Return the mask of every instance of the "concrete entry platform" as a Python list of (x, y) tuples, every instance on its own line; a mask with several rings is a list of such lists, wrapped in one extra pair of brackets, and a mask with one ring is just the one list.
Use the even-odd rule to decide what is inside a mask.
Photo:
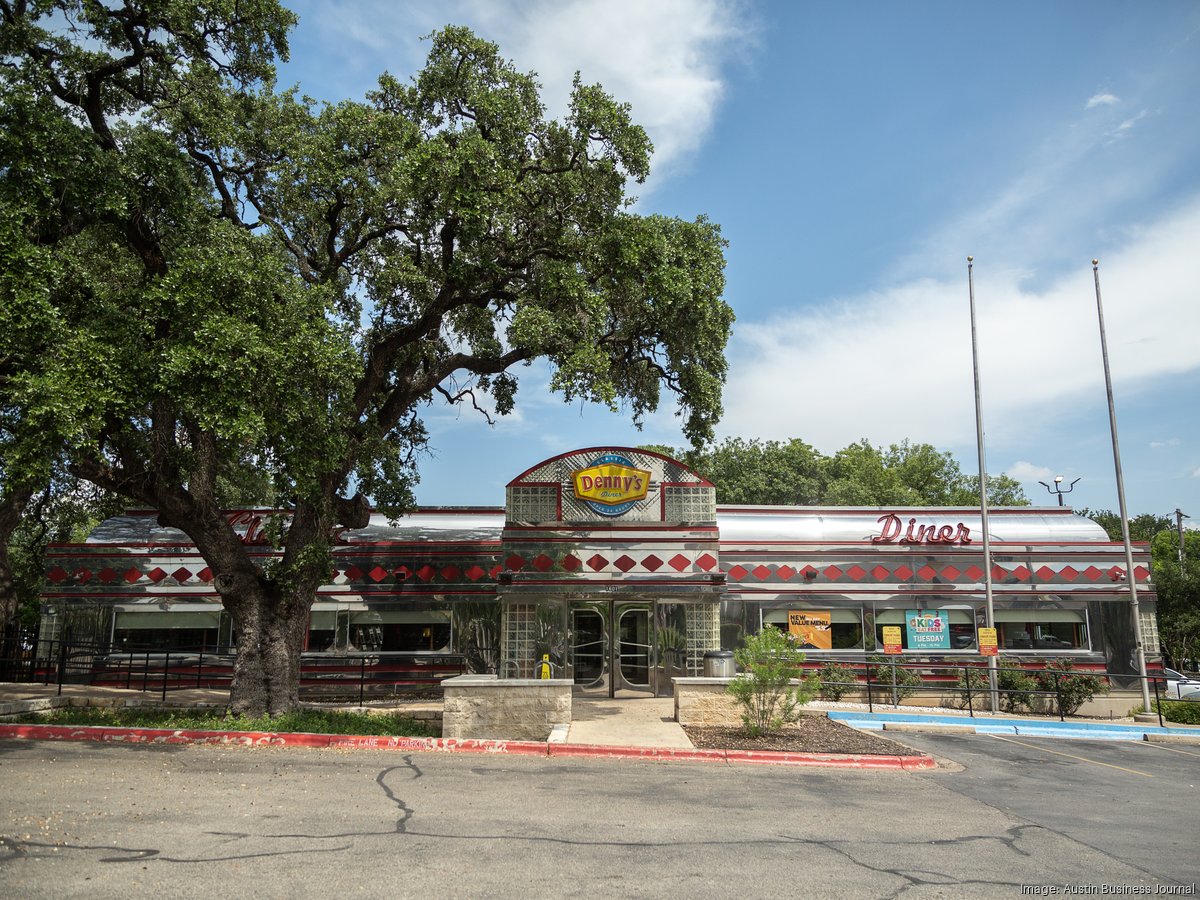
[(674, 699), (670, 697), (662, 698), (615, 699), (598, 698), (593, 699), (576, 696), (572, 706), (572, 720), (565, 743), (637, 747), (692, 748), (692, 744), (683, 729), (674, 719)]

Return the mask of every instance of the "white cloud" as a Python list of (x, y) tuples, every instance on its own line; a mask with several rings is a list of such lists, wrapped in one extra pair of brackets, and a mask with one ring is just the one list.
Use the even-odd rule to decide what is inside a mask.
[(1005, 474), (1019, 481), (1027, 482), (1047, 480), (1054, 476), (1052, 470), (1046, 467), (1036, 465), (1027, 461), (1021, 460), (1008, 467)]
[(1196, 468), (1193, 472), (1191, 477), (1196, 478), (1200, 478), (1200, 468)]
[(1107, 92), (1094, 95), (1088, 99), (1084, 109), (1091, 109), (1100, 106), (1109, 106), (1114, 105), (1120, 102), (1118, 97)]
[(1179, 446), (1181, 442), (1179, 438), (1173, 438), (1162, 440), (1151, 441), (1148, 446), (1152, 449), (1161, 449), (1167, 447), (1175, 447)]
[[(731, 375), (726, 394), (723, 433), (781, 439), (801, 435), (824, 450), (835, 449), (863, 436), (886, 443), (909, 436), (941, 446), (974, 445), (974, 409), (967, 281), (964, 261), (957, 277), (915, 280), (767, 322), (738, 324), (730, 350)], [(1092, 274), (1086, 260), (1040, 289), (1030, 289), (1019, 271), (996, 271), (977, 258), (974, 268), (985, 423), (995, 433), (1021, 433), (1044, 417), (1048, 421), (1073, 400), (1104, 395)], [(1133, 388), (1155, 378), (1200, 368), (1200, 305), (1195, 302), (1194, 248), (1200, 245), (1200, 197), (1194, 197), (1180, 212), (1131, 233), (1125, 246), (1106, 255), (1101, 271), (1111, 369), (1118, 390)]]
[(319, 20), (320, 26), (348, 44), (360, 46), (383, 59), (382, 66), (403, 77), (419, 66), (428, 46), (414, 39), (449, 24), (464, 24), (500, 46), (501, 53), (521, 70), (537, 72), (549, 114), (559, 117), (566, 111), (573, 74), (579, 70), (584, 83), (601, 83), (616, 99), (631, 104), (634, 121), (646, 128), (655, 146), (654, 167), (660, 177), (693, 153), (709, 134), (724, 93), (724, 67), (744, 56), (755, 40), (755, 22), (745, 3), (710, 0), (452, 0), (438, 4), (388, 1), (314, 5), (301, 15)]

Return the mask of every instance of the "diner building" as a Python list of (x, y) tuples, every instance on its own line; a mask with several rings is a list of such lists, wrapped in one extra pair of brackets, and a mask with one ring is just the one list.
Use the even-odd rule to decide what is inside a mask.
[[(981, 524), (979, 508), (835, 508), (720, 505), (713, 486), (676, 460), (643, 449), (602, 447), (577, 450), (539, 462), (507, 484), (504, 507), (423, 508), (394, 522), (377, 513), (366, 528), (339, 531), (328, 581), (313, 598), (305, 652), (326, 658), (349, 654), (459, 656), (468, 671), (529, 678), (547, 661), (555, 677), (571, 678), (578, 693), (623, 696), (671, 693), (671, 677), (702, 674), (706, 651), (737, 648), (744, 635), (775, 626), (796, 634), (808, 646), (809, 659), (859, 661), (891, 649), (907, 662), (979, 661), (986, 611)], [(160, 526), (153, 511), (132, 511), (99, 524), (84, 544), (53, 545), (48, 553), (41, 637), (89, 638), (110, 652), (235, 652), (237, 635), (212, 585), (213, 574), (184, 533)], [(1064, 658), (1083, 668), (1135, 675), (1135, 640), (1123, 544), (1110, 542), (1102, 527), (1064, 507), (994, 508), (989, 515), (996, 646), (1001, 656), (1027, 662)], [(266, 536), (285, 511), (250, 509), (227, 513), (250, 553), (266, 561), (277, 554)], [(1148, 548), (1139, 546), (1134, 556), (1144, 641), (1151, 660), (1159, 654)]]

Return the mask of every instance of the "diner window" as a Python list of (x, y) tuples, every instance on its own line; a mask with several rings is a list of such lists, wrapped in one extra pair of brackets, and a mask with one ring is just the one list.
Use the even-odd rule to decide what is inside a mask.
[(976, 648), (975, 612), (973, 607), (942, 607), (923, 610), (935, 614), (945, 623), (948, 646), (940, 647), (909, 647), (909, 631), (906, 621), (907, 609), (891, 608), (877, 609), (875, 616), (875, 631), (876, 647), (880, 649), (884, 648), (883, 626), (894, 626), (900, 629), (901, 645), (904, 650), (939, 652), (972, 650)]
[[(844, 609), (806, 610), (801, 607), (765, 609), (762, 614), (763, 625), (776, 627), (785, 632), (789, 632), (788, 611), (813, 612), (827, 613), (830, 617), (829, 638), (831, 650), (861, 650), (863, 646), (863, 637), (862, 614), (860, 609)], [(809, 647), (820, 652), (825, 647)]]
[(1088, 642), (1086, 622), (1081, 611), (1058, 609), (998, 610), (995, 614), (998, 643), (1004, 650), (1045, 651), (1086, 649)]
[(113, 631), (113, 647), (115, 651), (137, 652), (215, 652), (218, 646), (220, 611), (128, 611), (116, 610)]
[(450, 613), (445, 611), (368, 611), (350, 614), (350, 640), (355, 649), (373, 652), (388, 652), (449, 651), (452, 633)]
[(308, 637), (306, 647), (308, 651), (316, 652), (336, 650), (336, 610), (313, 609), (310, 614)]

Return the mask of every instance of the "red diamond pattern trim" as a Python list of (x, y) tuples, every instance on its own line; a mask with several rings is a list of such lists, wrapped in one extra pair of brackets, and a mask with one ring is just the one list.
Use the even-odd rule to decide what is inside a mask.
[(440, 574), (443, 580), (450, 582), (458, 581), (460, 573), (459, 567), (452, 565), (448, 565), (442, 569)]
[(867, 574), (865, 569), (857, 565), (855, 565), (846, 571), (846, 575), (854, 581), (859, 581)]
[(533, 559), (531, 564), (534, 568), (543, 573), (548, 571), (554, 567), (554, 560), (546, 554), (540, 554)]
[(183, 584), (191, 577), (192, 573), (187, 568), (181, 567), (171, 574), (178, 584)]
[(915, 573), (923, 580), (926, 581), (930, 581), (937, 575), (937, 571), (930, 565), (925, 565)]
[(977, 581), (981, 579), (984, 573), (980, 567), (972, 565), (964, 573), (969, 580), (973, 581)]
[(367, 573), (368, 575), (374, 582), (379, 583), (389, 576), (390, 573), (385, 569), (378, 565)]
[(349, 582), (355, 582), (362, 578), (363, 572), (361, 569), (356, 566), (351, 566), (345, 570), (345, 575)]
[(768, 566), (760, 564), (751, 571), (757, 580), (767, 580), (772, 574), (771, 570)]
[(1150, 574), (1148, 569), (1144, 567), (1140, 566), (1135, 566), (1135, 577), (1138, 579), (1146, 579)]
[(1052, 580), (1056, 572), (1047, 566), (1043, 566), (1036, 570), (1036, 574), (1039, 580), (1044, 582)]
[(1068, 581), (1073, 581), (1077, 580), (1079, 573), (1076, 569), (1068, 565), (1060, 571), (1060, 575)]
[(950, 581), (954, 581), (961, 575), (961, 571), (957, 568), (953, 566), (947, 566), (941, 573), (944, 578)]
[(807, 579), (814, 579), (819, 573), (817, 569), (809, 565), (805, 565), (800, 571), (800, 574), (804, 576)]
[(1001, 581), (1009, 577), (1009, 573), (1002, 566), (998, 565), (993, 565), (992, 572), (992, 577), (993, 581)]
[(696, 559), (696, 566), (706, 572), (710, 571), (717, 567), (717, 560), (712, 555), (705, 553)]
[(490, 577), (494, 579), (499, 577), (498, 576), (502, 573), (503, 569), (501, 566), (497, 565), (492, 568), (489, 572)]
[(669, 560), (667, 564), (679, 572), (683, 571), (691, 565), (691, 561), (685, 556), (681, 554), (677, 554)]
[(525, 565), (525, 560), (521, 557), (515, 554), (511, 554), (505, 561), (505, 567), (509, 570), (515, 572), (521, 571)]
[(1090, 566), (1082, 572), (1083, 576), (1094, 582), (1103, 575), (1103, 572), (1095, 566)]
[(824, 575), (831, 580), (837, 580), (842, 574), (842, 570), (835, 566), (829, 566), (824, 571)]
[(776, 575), (783, 580), (787, 581), (793, 578), (797, 574), (797, 570), (792, 567), (784, 565), (777, 568)]
[(47, 579), (53, 583), (57, 584), (68, 578), (68, 573), (60, 567), (56, 566), (47, 572)]
[(464, 574), (469, 580), (473, 582), (478, 580), (488, 573), (478, 565), (473, 565), (465, 570)]
[(655, 555), (651, 554), (642, 560), (642, 566), (650, 572), (655, 572), (664, 565), (663, 561)]
[(560, 562), (562, 569), (568, 572), (574, 572), (580, 568), (583, 564), (578, 558), (571, 554), (567, 554)]
[(614, 566), (623, 573), (627, 573), (638, 564), (637, 562), (628, 555), (622, 555), (614, 562)]
[(893, 573), (894, 578), (899, 581), (906, 581), (912, 577), (914, 573), (910, 568), (905, 565), (901, 565)]
[(735, 565), (727, 571), (727, 577), (732, 580), (739, 582), (743, 580), (748, 573), (747, 569), (739, 565)]
[(607, 566), (607, 560), (598, 554), (596, 554), (589, 558), (586, 564), (595, 571), (598, 572)]
[(138, 581), (142, 577), (142, 573), (135, 568), (132, 567), (123, 573), (123, 578), (127, 583), (132, 584)]
[(156, 567), (147, 573), (147, 575), (156, 585), (167, 577), (167, 573), (160, 567)]
[(427, 582), (432, 580), (437, 573), (435, 569), (427, 564), (415, 571), (416, 576), (422, 581)]
[(890, 574), (890, 570), (880, 564), (871, 570), (871, 574), (874, 579), (881, 582), (885, 580)]
[(197, 574), (197, 578), (204, 583), (208, 583), (212, 581), (213, 575), (210, 567), (206, 567)]
[(106, 567), (97, 573), (100, 581), (106, 584), (110, 584), (118, 578), (117, 573), (111, 568)]
[(1024, 566), (1019, 566), (1011, 572), (1013, 576), (1020, 581), (1027, 581), (1031, 577), (1031, 573), (1030, 569)]

